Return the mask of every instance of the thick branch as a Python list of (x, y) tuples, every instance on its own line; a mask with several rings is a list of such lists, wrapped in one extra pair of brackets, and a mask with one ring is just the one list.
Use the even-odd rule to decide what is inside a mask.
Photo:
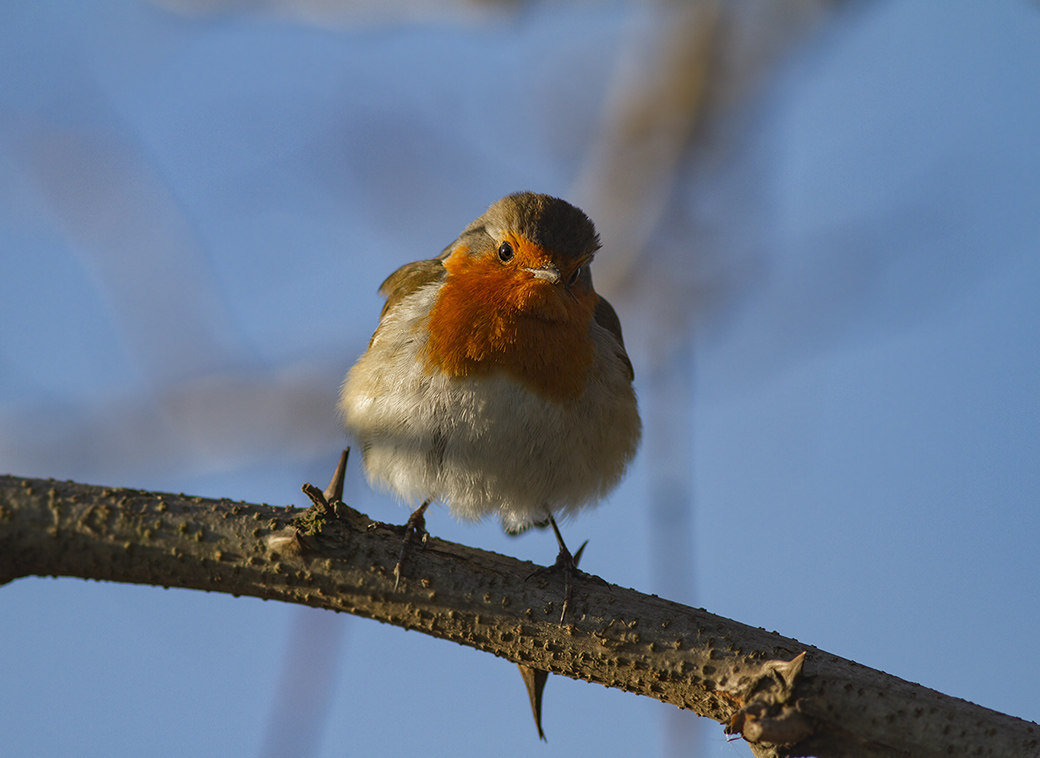
[(300, 510), (186, 496), (0, 476), (0, 584), (28, 575), (54, 575), (199, 589), (287, 601), (356, 614), (458, 642), (534, 668), (650, 696), (720, 721), (749, 741), (758, 755), (877, 756), (1040, 756), (1040, 726), (949, 697), (768, 632), (588, 577), (577, 581), (564, 624), (559, 624), (563, 579), (537, 574), (529, 563), (435, 539), (410, 553), (399, 591), (394, 592), (392, 570), (400, 552), (401, 529), (377, 523), (339, 503)]

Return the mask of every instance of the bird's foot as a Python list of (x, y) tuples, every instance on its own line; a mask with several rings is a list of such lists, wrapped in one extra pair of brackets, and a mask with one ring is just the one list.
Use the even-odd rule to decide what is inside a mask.
[(430, 503), (428, 499), (411, 514), (404, 527), (404, 536), (398, 560), (394, 567), (393, 574), (395, 579), (394, 590), (398, 589), (404, 566), (411, 542), (414, 537), (419, 537), (421, 547), (425, 548), (429, 534), (426, 529), (424, 515)]
[(574, 554), (570, 552), (563, 540), (554, 518), (550, 516), (548, 520), (557, 539), (559, 550), (557, 557), (553, 565), (541, 568), (532, 573), (530, 577), (562, 574), (564, 581), (564, 595), (560, 618), (560, 623), (564, 622), (573, 597), (574, 587), (577, 579), (590, 576), (578, 568), (578, 563), (587, 544), (587, 539)]
[(586, 541), (573, 556), (561, 542), (561, 549), (554, 564), (549, 571), (562, 573), (564, 580), (564, 597), (561, 610), (560, 623), (564, 623), (566, 615), (572, 600), (574, 588), (577, 579), (587, 575), (578, 568), (578, 562), (587, 543)]

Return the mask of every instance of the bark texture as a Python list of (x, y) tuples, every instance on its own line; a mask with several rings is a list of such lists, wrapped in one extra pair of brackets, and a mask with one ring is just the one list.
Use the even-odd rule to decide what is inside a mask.
[(729, 732), (742, 735), (759, 756), (1016, 756), (1040, 756), (1040, 726), (968, 703), (769, 632), (589, 577), (576, 580), (564, 624), (559, 621), (565, 585), (562, 576), (537, 572), (531, 563), (431, 538), (424, 549), (410, 549), (399, 589), (394, 591), (393, 569), (401, 550), (402, 528), (380, 524), (336, 501), (304, 510), (152, 492), (5, 476), (0, 478), (0, 584), (29, 575), (67, 576), (223, 592), (304, 604), (364, 616), (487, 651), (530, 668), (599, 683), (661, 700), (724, 723)]

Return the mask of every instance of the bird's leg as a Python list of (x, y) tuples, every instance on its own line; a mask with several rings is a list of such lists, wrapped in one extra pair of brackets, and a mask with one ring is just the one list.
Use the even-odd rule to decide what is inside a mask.
[(577, 552), (572, 556), (564, 541), (561, 533), (552, 515), (549, 515), (548, 521), (552, 528), (558, 544), (559, 550), (558, 555), (553, 567), (555, 569), (570, 570), (574, 572), (580, 573), (577, 568), (582, 553), (588, 542), (583, 543)]
[(425, 527), (425, 520), (424, 515), (431, 501), (426, 500), (411, 514), (405, 526), (405, 532), (398, 560), (393, 571), (395, 581), (394, 590), (398, 588), (409, 546), (413, 536), (419, 536), (421, 546), (425, 547), (429, 535)]
[(553, 516), (549, 514), (548, 520), (554, 532), (559, 548), (558, 555), (554, 564), (550, 570), (563, 572), (565, 587), (560, 622), (563, 623), (572, 598), (573, 588), (573, 580), (583, 573), (578, 568), (578, 562), (587, 543), (583, 543), (576, 554), (571, 554), (564, 541)]

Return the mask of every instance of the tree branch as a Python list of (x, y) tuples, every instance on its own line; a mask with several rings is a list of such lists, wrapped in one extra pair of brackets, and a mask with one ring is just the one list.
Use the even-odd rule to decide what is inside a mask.
[(29, 575), (67, 576), (250, 595), (351, 613), (458, 642), (530, 667), (646, 695), (719, 721), (748, 741), (757, 756), (927, 757), (957, 755), (1040, 756), (1040, 727), (907, 682), (769, 632), (585, 576), (576, 581), (565, 624), (559, 623), (563, 578), (536, 573), (531, 563), (435, 539), (410, 551), (400, 590), (394, 592), (392, 570), (400, 552), (402, 528), (378, 523), (334, 500), (305, 510), (65, 482), (0, 476), (0, 584)]

